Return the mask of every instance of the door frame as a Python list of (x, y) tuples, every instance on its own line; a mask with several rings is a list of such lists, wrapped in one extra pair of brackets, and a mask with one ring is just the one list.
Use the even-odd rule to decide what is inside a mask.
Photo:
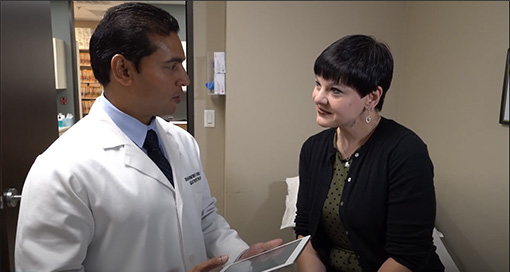
[(187, 129), (190, 134), (194, 136), (195, 129), (194, 106), (194, 61), (193, 22), (193, 1), (185, 1), (186, 31), (186, 51), (187, 55), (186, 58), (187, 70), (190, 81), (189, 85), (187, 87)]

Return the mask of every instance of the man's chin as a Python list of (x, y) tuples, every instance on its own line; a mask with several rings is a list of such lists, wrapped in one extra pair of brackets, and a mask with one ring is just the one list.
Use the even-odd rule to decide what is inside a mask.
[(174, 119), (174, 115), (176, 111), (175, 110), (171, 111), (170, 110), (166, 110), (164, 111), (160, 111), (160, 113), (156, 115), (159, 116), (168, 121), (170, 121)]

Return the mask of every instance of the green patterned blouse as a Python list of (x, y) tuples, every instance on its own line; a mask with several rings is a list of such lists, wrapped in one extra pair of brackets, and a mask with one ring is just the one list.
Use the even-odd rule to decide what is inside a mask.
[[(329, 265), (337, 271), (362, 271), (356, 256), (352, 248), (345, 230), (339, 216), (339, 209), (341, 209), (343, 205), (343, 201), (341, 201), (342, 192), (344, 187), (345, 180), (348, 175), (349, 167), (352, 161), (351, 159), (343, 159), (339, 151), (337, 153), (333, 168), (333, 176), (325, 203), (324, 202), (321, 223), (333, 245), (329, 254)], [(338, 150), (336, 143), (337, 137), (335, 134), (333, 145)]]

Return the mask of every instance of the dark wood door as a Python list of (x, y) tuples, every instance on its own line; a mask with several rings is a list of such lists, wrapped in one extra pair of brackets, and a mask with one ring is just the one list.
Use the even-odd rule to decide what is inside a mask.
[(51, 24), (51, 9), (49, 1), (1, 1), (1, 39), (0, 51), (1, 55), (0, 100), (0, 198), (2, 198), (0, 213), (0, 271), (14, 271), (14, 244), (19, 205), (11, 208), (6, 202), (5, 194), (11, 187), (21, 193), (25, 178), (37, 155), (43, 152), (58, 136), (56, 92), (53, 65), (52, 33)]

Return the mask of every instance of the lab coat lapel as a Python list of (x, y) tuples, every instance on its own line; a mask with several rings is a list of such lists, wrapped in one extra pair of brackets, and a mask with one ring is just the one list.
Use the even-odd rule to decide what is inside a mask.
[(183, 228), (182, 224), (183, 208), (183, 203), (180, 180), (182, 179), (182, 167), (184, 167), (182, 164), (182, 156), (181, 147), (175, 138), (177, 135), (171, 132), (172, 125), (165, 123), (166, 121), (160, 118), (157, 118), (157, 132), (160, 137), (161, 142), (169, 159), (173, 174), (176, 202), (176, 209), (177, 207), (179, 221), (181, 225), (181, 231)]
[(175, 135), (171, 133), (170, 129), (166, 129), (160, 122), (167, 122), (163, 120), (158, 118), (157, 127), (157, 132), (161, 141), (162, 145), (165, 150), (166, 155), (168, 156), (170, 165), (172, 169), (174, 181), (174, 186), (178, 186), (178, 179), (180, 175), (178, 175), (179, 171), (178, 167), (181, 160), (181, 154), (179, 145), (175, 139)]
[(163, 173), (153, 161), (137, 146), (133, 143), (125, 145), (124, 163), (128, 166), (132, 167), (149, 176), (155, 179), (162, 184), (167, 187), (173, 190), (173, 189), (170, 183)]
[[(184, 203), (193, 199), (192, 197), (188, 198), (185, 198), (186, 192), (185, 186), (181, 186), (180, 182), (183, 177), (183, 168), (186, 168), (182, 161), (183, 151), (181, 150), (182, 146), (178, 144), (176, 137), (178, 137), (177, 133), (171, 131), (175, 129), (172, 125), (165, 123), (166, 121), (160, 118), (157, 118), (157, 133), (162, 136), (160, 139), (167, 155), (168, 155), (170, 164), (173, 170), (174, 183), (175, 189), (175, 206), (176, 204), (178, 222), (180, 227), (181, 237), (185, 237), (183, 232), (194, 227), (185, 223), (186, 212), (184, 212)], [(183, 249), (188, 248), (189, 244), (183, 248)]]
[[(99, 122), (95, 129), (98, 133), (98, 135), (102, 135), (100, 139), (105, 152), (122, 152), (124, 149), (123, 156), (124, 164), (128, 166), (136, 169), (142, 173), (155, 179), (165, 186), (173, 190), (173, 188), (168, 180), (158, 167), (145, 153), (120, 130), (102, 108), (101, 106), (95, 103), (91, 109), (89, 114), (89, 118), (96, 118)], [(118, 149), (119, 146), (123, 146), (124, 148)]]

